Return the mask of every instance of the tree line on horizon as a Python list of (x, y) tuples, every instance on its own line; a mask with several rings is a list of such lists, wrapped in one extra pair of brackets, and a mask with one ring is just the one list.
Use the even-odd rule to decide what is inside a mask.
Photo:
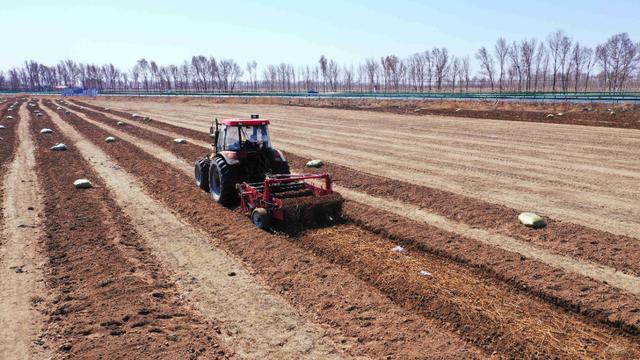
[(67, 87), (96, 88), (100, 90), (131, 91), (182, 91), (215, 92), (260, 91), (305, 92), (310, 90), (328, 92), (468, 92), (473, 91), (510, 92), (532, 92), (545, 91), (562, 92), (639, 90), (640, 86), (640, 42), (633, 42), (627, 33), (616, 34), (594, 48), (583, 45), (572, 39), (561, 29), (546, 36), (544, 41), (533, 38), (510, 42), (501, 37), (492, 46), (479, 48), (473, 56), (477, 70), (472, 72), (470, 55), (459, 57), (451, 54), (446, 47), (429, 49), (403, 58), (393, 55), (366, 59), (355, 66), (341, 64), (322, 55), (316, 64), (299, 66), (285, 63), (264, 65), (259, 73), (257, 62), (251, 61), (243, 67), (232, 59), (198, 55), (180, 64), (159, 65), (155, 61), (141, 58), (129, 69), (120, 69), (112, 64), (98, 65), (79, 62), (69, 59), (54, 65), (46, 65), (30, 60), (19, 66), (0, 72), (0, 90), (21, 91), (44, 91)]

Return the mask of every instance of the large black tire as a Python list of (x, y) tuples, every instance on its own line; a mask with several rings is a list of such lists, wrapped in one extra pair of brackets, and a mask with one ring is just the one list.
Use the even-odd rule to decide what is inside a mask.
[(238, 200), (238, 195), (236, 191), (236, 177), (232, 167), (221, 157), (216, 157), (210, 162), (209, 175), (209, 191), (213, 199), (218, 203), (228, 207), (234, 206)]
[(195, 171), (194, 169), (196, 185), (205, 191), (209, 191), (209, 170), (211, 161), (208, 159), (200, 159), (195, 162)]
[(271, 166), (272, 174), (290, 174), (290, 169), (289, 165), (287, 161), (282, 162), (278, 161), (272, 161)]

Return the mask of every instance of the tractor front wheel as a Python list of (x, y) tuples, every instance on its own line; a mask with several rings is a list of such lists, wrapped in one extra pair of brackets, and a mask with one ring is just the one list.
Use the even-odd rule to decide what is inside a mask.
[(214, 201), (228, 207), (234, 206), (238, 200), (238, 196), (235, 188), (236, 186), (236, 182), (235, 175), (231, 166), (227, 164), (225, 160), (220, 157), (216, 157), (211, 161), (209, 171), (209, 191)]
[(194, 171), (195, 175), (195, 179), (196, 185), (205, 191), (209, 191), (209, 175), (210, 159), (200, 159), (195, 162), (195, 169)]

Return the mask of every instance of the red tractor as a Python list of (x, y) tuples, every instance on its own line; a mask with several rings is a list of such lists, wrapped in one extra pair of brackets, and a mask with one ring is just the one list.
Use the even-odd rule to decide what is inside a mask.
[(258, 115), (252, 115), (250, 119), (226, 119), (219, 123), (217, 119), (210, 129), (210, 134), (214, 141), (215, 152), (195, 162), (195, 175), (196, 185), (210, 193), (214, 201), (228, 207), (233, 207), (240, 202), (241, 207), (251, 214), (251, 220), (260, 229), (270, 229), (274, 222), (287, 223), (290, 228), (300, 229), (303, 224), (312, 226), (323, 223), (336, 221), (340, 218), (343, 198), (332, 190), (332, 179), (328, 173), (291, 175), (288, 163), (281, 151), (272, 147), (268, 127), (270, 120), (260, 119)]

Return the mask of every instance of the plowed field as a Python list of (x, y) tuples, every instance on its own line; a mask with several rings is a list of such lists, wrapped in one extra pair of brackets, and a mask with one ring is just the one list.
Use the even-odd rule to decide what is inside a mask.
[[(3, 179), (1, 260), (3, 275), (0, 287), (13, 300), (0, 302), (1, 330), (12, 336), (0, 339), (0, 354), (25, 354), (33, 358), (309, 358), (382, 358), (405, 359), (440, 358), (640, 358), (640, 150), (640, 130), (501, 120), (400, 115), (376, 112), (267, 105), (210, 104), (205, 101), (177, 102), (40, 98), (20, 100), (18, 113), (1, 131), (0, 175)], [(210, 150), (208, 130), (213, 118), (246, 117), (254, 112), (272, 120), (273, 145), (283, 150), (294, 172), (311, 171), (303, 165), (311, 158), (323, 159), (345, 201), (343, 220), (333, 226), (305, 230), (295, 235), (257, 230), (241, 210), (221, 207), (193, 184), (193, 161)], [(534, 230), (518, 224), (517, 214), (534, 210), (547, 220), (546, 228)], [(83, 177), (93, 181), (92, 189), (75, 189), (72, 181)], [(48, 149), (56, 143), (65, 143), (69, 149), (58, 153)], [(173, 142), (177, 137), (188, 139), (186, 145)], [(40, 134), (42, 127), (53, 129), (53, 134)], [(134, 112), (152, 121), (134, 120)], [(115, 136), (116, 142), (105, 143), (106, 136)]]

